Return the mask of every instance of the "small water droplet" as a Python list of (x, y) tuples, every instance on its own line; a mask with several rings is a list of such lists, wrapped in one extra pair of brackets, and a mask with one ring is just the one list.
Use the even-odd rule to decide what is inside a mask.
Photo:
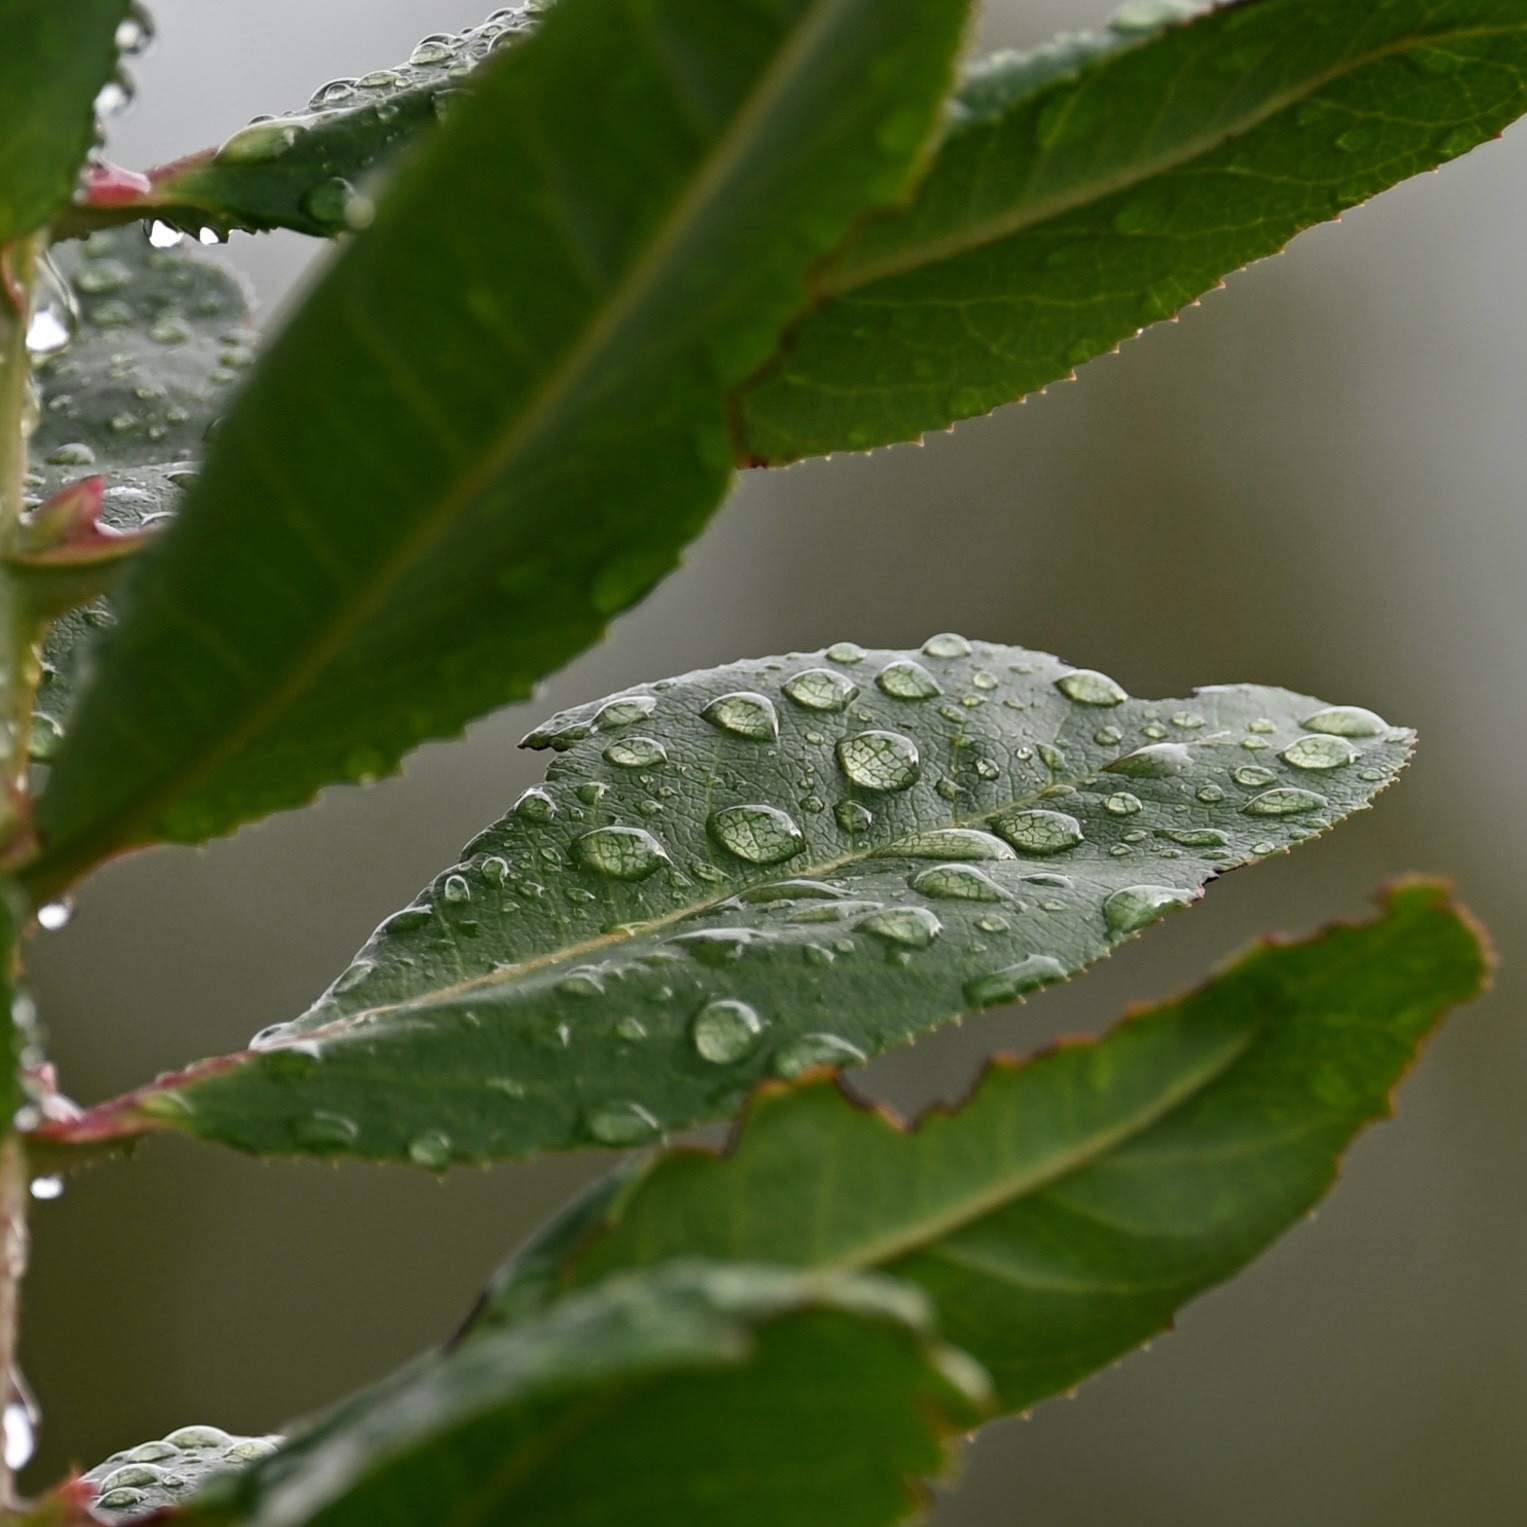
[(1179, 773), (1191, 764), (1191, 755), (1186, 745), (1179, 743), (1157, 743), (1142, 747), (1124, 755), (1105, 766), (1107, 771), (1137, 778), (1163, 778)]
[(1063, 675), (1055, 681), (1056, 687), (1075, 703), (1100, 707), (1116, 706), (1128, 699), (1127, 692), (1108, 675), (1093, 670), (1077, 669)]
[(1267, 855), (1276, 851), (1276, 844), (1268, 840), (1262, 840), (1252, 845), (1252, 853), (1259, 855)]
[(430, 37), (420, 42), (410, 54), (409, 63), (421, 67), (431, 67), (445, 64), (451, 61), (453, 55), (449, 39), (444, 37)]
[(1008, 900), (1007, 894), (985, 873), (972, 865), (955, 862), (933, 866), (916, 873), (909, 882), (912, 888), (925, 896), (941, 899), (987, 902)]
[(1279, 755), (1292, 767), (1309, 771), (1326, 770), (1348, 766), (1359, 757), (1359, 752), (1343, 739), (1333, 735), (1316, 733), (1298, 738)]
[(634, 1146), (654, 1139), (660, 1135), (661, 1127), (654, 1115), (637, 1102), (619, 1101), (597, 1106), (589, 1110), (585, 1116), (585, 1124), (590, 1134), (603, 1144), (614, 1146)]
[(359, 232), (369, 227), (375, 217), (375, 203), (343, 177), (331, 177), (320, 182), (304, 194), (300, 203), (302, 210), (316, 223), (326, 230)]
[(858, 924), (859, 929), (899, 946), (918, 949), (929, 947), (942, 931), (942, 924), (936, 915), (926, 908), (914, 907), (892, 907), (873, 913)]
[(1196, 799), (1205, 804), (1216, 804), (1224, 800), (1225, 792), (1219, 787), (1211, 784), (1201, 787), (1196, 793)]
[(708, 826), (713, 836), (727, 849), (738, 857), (755, 864), (773, 864), (792, 857), (806, 848), (804, 834), (789, 815), (772, 806), (757, 804), (724, 808), (710, 815)]
[(1127, 887), (1112, 893), (1104, 902), (1104, 918), (1110, 930), (1121, 934), (1134, 932), (1146, 927), (1171, 911), (1188, 905), (1194, 898), (1194, 892), (1178, 888), (1147, 884)]
[(443, 899), (449, 902), (458, 904), (468, 902), (471, 896), (470, 886), (465, 877), (459, 874), (452, 874), (447, 877), (443, 886)]
[(89, 445), (79, 442), (72, 442), (61, 445), (53, 450), (46, 458), (49, 464), (68, 466), (89, 466), (95, 463), (95, 452)]
[(648, 1031), (644, 1023), (639, 1019), (633, 1016), (622, 1016), (614, 1026), (616, 1035), (620, 1038), (630, 1042), (639, 1042), (647, 1037)]
[(756, 1046), (765, 1026), (756, 1009), (744, 1002), (728, 998), (707, 1003), (694, 1018), (691, 1029), (692, 1044), (702, 1059), (717, 1065), (732, 1065), (744, 1059)]
[(873, 813), (860, 803), (851, 801), (840, 801), (834, 809), (834, 816), (839, 826), (844, 832), (855, 834), (867, 832), (873, 823)]
[(1280, 787), (1265, 791), (1251, 799), (1242, 809), (1244, 813), (1257, 816), (1282, 816), (1300, 814), (1325, 809), (1329, 804), (1325, 797), (1310, 791), (1293, 787)]
[(1114, 745), (1122, 741), (1123, 733), (1119, 728), (1112, 726), (1106, 726), (1095, 732), (1093, 738), (1094, 742), (1101, 746)]
[(576, 855), (585, 866), (607, 877), (624, 881), (640, 880), (654, 873), (667, 859), (667, 854), (657, 839), (643, 829), (620, 827), (601, 827), (575, 838), (573, 846)]
[(733, 735), (753, 740), (770, 741), (777, 739), (779, 726), (777, 714), (771, 701), (759, 694), (751, 692), (736, 692), (718, 698), (703, 709), (702, 716), (714, 726)]
[(964, 999), (973, 1007), (982, 1008), (1013, 1001), (1026, 994), (1065, 979), (1067, 973), (1063, 964), (1056, 958), (1046, 955), (1031, 955), (1021, 961), (965, 982)]
[(1181, 829), (1163, 828), (1157, 830), (1157, 836), (1187, 847), (1218, 848), (1226, 846), (1230, 841), (1227, 834), (1219, 830), (1207, 828), (1193, 828)]
[(1374, 783), (1384, 780), (1387, 776), (1382, 769), (1366, 768), (1360, 771), (1360, 776), (1365, 782)]
[(1142, 803), (1138, 797), (1128, 792), (1120, 792), (1108, 796), (1103, 803), (1105, 810), (1113, 815), (1123, 817), (1139, 813), (1142, 809)]
[(64, 898), (45, 904), (39, 908), (36, 915), (39, 926), (47, 931), (56, 931), (66, 926), (72, 918), (73, 904), (70, 899)]
[(1248, 788), (1259, 788), (1273, 782), (1277, 777), (1273, 770), (1260, 766), (1248, 765), (1234, 770), (1232, 776), (1236, 783)]
[(828, 1033), (807, 1033), (784, 1044), (773, 1058), (773, 1068), (777, 1076), (787, 1080), (795, 1079), (808, 1070), (819, 1067), (841, 1068), (861, 1064), (867, 1059), (865, 1052), (844, 1038)]
[(989, 692), (998, 688), (1000, 682), (995, 675), (985, 670), (978, 670), (972, 677), (972, 682), (977, 689)]
[(0, 1415), (0, 1434), (3, 1438), (3, 1456), (6, 1467), (13, 1471), (21, 1469), (31, 1460), (36, 1448), (37, 1433), (41, 1418), (39, 1408), (20, 1370), (12, 1367), (9, 1377), (9, 1396)]
[(844, 774), (856, 785), (868, 790), (885, 793), (907, 789), (918, 779), (921, 767), (917, 746), (912, 739), (895, 732), (875, 730), (859, 733), (841, 740), (837, 747), (837, 757)]
[(1192, 730), (1201, 729), (1206, 723), (1204, 717), (1194, 712), (1180, 711), (1173, 714), (1170, 719), (1172, 725), (1181, 729)]
[(167, 315), (157, 320), (148, 330), (148, 338), (155, 343), (167, 346), (175, 346), (186, 343), (191, 337), (190, 331), (182, 320), (172, 315)]
[(1164, 739), (1168, 734), (1164, 727), (1156, 723), (1151, 723), (1141, 727), (1142, 734), (1149, 739), (1156, 740)]
[(867, 654), (863, 648), (852, 642), (840, 642), (828, 647), (825, 652), (826, 658), (843, 665), (853, 665), (862, 662)]
[(292, 1132), (298, 1144), (316, 1151), (341, 1150), (349, 1146), (359, 1137), (359, 1127), (355, 1121), (341, 1114), (323, 1111), (317, 1111), (295, 1122)]
[(43, 1176), (32, 1179), (29, 1189), (32, 1198), (41, 1201), (51, 1201), (60, 1198), (64, 1191), (64, 1180), (58, 1176)]
[(1263, 736), (1249, 735), (1241, 740), (1240, 747), (1248, 751), (1264, 751), (1269, 749), (1270, 745)]
[(972, 650), (969, 641), (956, 633), (942, 633), (929, 638), (923, 645), (921, 651), (930, 656), (942, 659), (955, 659), (969, 656)]
[(796, 674), (783, 685), (783, 692), (798, 705), (818, 712), (835, 712), (843, 710), (858, 693), (858, 687), (843, 676), (829, 669), (815, 668)]
[(1388, 730), (1388, 724), (1374, 712), (1360, 707), (1337, 706), (1323, 709), (1303, 721), (1302, 725), (1309, 731), (1343, 737), (1366, 737), (1382, 735)]
[(614, 741), (604, 750), (603, 757), (611, 763), (624, 768), (650, 768), (666, 762), (667, 752), (663, 745), (654, 739), (643, 736), (633, 736)]
[(556, 813), (557, 807), (550, 795), (544, 789), (533, 788), (524, 792), (512, 808), (516, 816), (523, 820), (540, 823), (550, 820)]
[(595, 781), (587, 781), (576, 786), (575, 793), (580, 802), (589, 806), (597, 805), (606, 793), (608, 788), (603, 782)]
[(1043, 856), (1059, 853), (1075, 847), (1083, 841), (1083, 831), (1077, 819), (1065, 813), (1046, 810), (1029, 810), (999, 817), (993, 824), (997, 832), (1021, 853)]
[(900, 660), (887, 665), (876, 677), (876, 685), (884, 693), (893, 698), (911, 701), (927, 699), (942, 693), (941, 687), (929, 672), (919, 664), (910, 660)]
[(407, 1147), (408, 1158), (415, 1164), (433, 1171), (443, 1170), (451, 1164), (452, 1150), (450, 1138), (441, 1131), (429, 1131), (414, 1138)]

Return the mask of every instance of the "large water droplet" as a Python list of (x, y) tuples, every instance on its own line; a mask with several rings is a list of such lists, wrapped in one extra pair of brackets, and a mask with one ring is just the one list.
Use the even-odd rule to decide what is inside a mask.
[(413, 1139), (406, 1148), (409, 1159), (415, 1164), (433, 1171), (441, 1171), (450, 1165), (452, 1157), (450, 1137), (439, 1131), (429, 1131)]
[(255, 164), (273, 160), (288, 152), (318, 119), (307, 117), (287, 117), (253, 123), (237, 131), (222, 144), (215, 157), (219, 164)]
[(620, 1101), (597, 1106), (589, 1110), (585, 1117), (585, 1124), (590, 1134), (603, 1144), (614, 1146), (633, 1146), (655, 1139), (661, 1132), (661, 1126), (652, 1113), (638, 1103), (630, 1101)]
[(1339, 737), (1325, 734), (1313, 734), (1298, 738), (1279, 755), (1292, 767), (1309, 771), (1333, 769), (1348, 766), (1359, 757), (1358, 751)]
[(1045, 955), (1031, 955), (1022, 961), (968, 981), (963, 988), (966, 1001), (975, 1007), (987, 1007), (1015, 1000), (1025, 994), (1065, 979), (1067, 971), (1058, 959)]
[(828, 647), (825, 652), (825, 656), (832, 661), (845, 665), (852, 665), (862, 662), (867, 655), (864, 649), (854, 642), (840, 642)]
[(1306, 813), (1323, 809), (1329, 804), (1325, 797), (1307, 790), (1293, 787), (1279, 787), (1262, 792), (1247, 803), (1242, 809), (1244, 813), (1257, 816), (1284, 816)]
[(1059, 853), (1075, 847), (1084, 840), (1083, 831), (1077, 819), (1065, 813), (1047, 810), (1029, 810), (1000, 817), (993, 824), (999, 834), (1023, 854), (1044, 856)]
[(1093, 670), (1077, 669), (1064, 674), (1055, 681), (1056, 687), (1073, 702), (1089, 706), (1108, 707), (1118, 705), (1128, 698), (1127, 692), (1107, 675)]
[(844, 709), (858, 693), (858, 687), (842, 675), (826, 668), (814, 668), (796, 674), (783, 684), (783, 692), (795, 703), (807, 709), (823, 712), (835, 712)]
[(942, 931), (942, 925), (937, 916), (928, 909), (917, 907), (891, 907), (872, 914), (858, 924), (859, 929), (899, 946), (919, 949), (929, 947)]
[(533, 788), (524, 792), (513, 807), (514, 814), (523, 820), (540, 823), (550, 820), (556, 813), (557, 807), (550, 795), (543, 789)]
[(912, 876), (910, 883), (913, 889), (926, 896), (942, 899), (988, 902), (1007, 900), (1007, 894), (984, 872), (970, 864), (949, 863), (930, 867)]
[(719, 729), (737, 736), (754, 740), (771, 741), (778, 737), (778, 717), (772, 702), (762, 695), (751, 692), (738, 692), (718, 697), (701, 711), (704, 718)]
[(623, 827), (602, 827), (580, 836), (573, 843), (575, 854), (585, 866), (613, 879), (631, 881), (646, 878), (667, 862), (667, 855), (661, 844), (649, 833), (642, 829)]
[(754, 864), (773, 864), (787, 859), (804, 850), (805, 838), (799, 827), (788, 814), (772, 806), (757, 804), (724, 808), (712, 814), (707, 823), (712, 834), (728, 851)]
[(976, 861), (1013, 860), (1016, 856), (1009, 845), (991, 834), (976, 829), (948, 828), (915, 834), (876, 852), (881, 856)]
[(1169, 912), (1190, 904), (1194, 898), (1193, 891), (1157, 885), (1135, 885), (1112, 893), (1104, 903), (1104, 917), (1111, 931), (1123, 934), (1143, 929)]
[(633, 736), (614, 741), (603, 751), (603, 757), (611, 763), (626, 768), (650, 768), (666, 762), (668, 753), (661, 743), (654, 739), (643, 736)]
[(941, 687), (929, 672), (918, 663), (908, 660), (900, 660), (887, 665), (876, 677), (876, 685), (884, 693), (893, 698), (912, 701), (930, 698), (941, 693)]
[(841, 740), (837, 747), (838, 761), (845, 775), (855, 784), (865, 789), (878, 792), (896, 792), (910, 787), (920, 775), (920, 762), (917, 746), (912, 739), (895, 732), (875, 730), (859, 733)]
[(1344, 737), (1367, 737), (1381, 735), (1388, 730), (1388, 723), (1375, 713), (1361, 707), (1337, 706), (1323, 709), (1303, 721), (1302, 725), (1309, 731)]
[(648, 718), (656, 711), (658, 701), (652, 695), (631, 695), (611, 699), (601, 706), (594, 718), (593, 725), (598, 730), (607, 732), (630, 726)]
[(1185, 770), (1191, 764), (1191, 755), (1187, 746), (1180, 743), (1158, 743), (1139, 748), (1105, 765), (1106, 771), (1137, 778), (1165, 778)]
[(702, 1059), (716, 1065), (730, 1065), (744, 1059), (756, 1046), (764, 1026), (758, 1012), (746, 1002), (728, 999), (709, 1002), (695, 1017), (691, 1030), (691, 1038), (695, 1049)]
[(843, 1068), (863, 1063), (867, 1058), (865, 1052), (844, 1038), (828, 1033), (809, 1033), (797, 1037), (782, 1046), (773, 1058), (773, 1069), (778, 1076), (790, 1080), (815, 1067)]
[(927, 655), (942, 659), (954, 659), (969, 656), (972, 650), (971, 645), (967, 639), (955, 633), (942, 633), (929, 638), (923, 645), (922, 650)]

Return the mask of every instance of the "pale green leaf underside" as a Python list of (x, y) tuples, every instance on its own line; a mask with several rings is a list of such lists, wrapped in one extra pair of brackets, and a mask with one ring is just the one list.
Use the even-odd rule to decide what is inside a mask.
[(204, 1493), (181, 1520), (263, 1527), (433, 1527), (442, 1522), (645, 1527), (777, 1527), (878, 1527), (906, 1516), (917, 1480), (947, 1466), (947, 1436), (976, 1419), (984, 1394), (974, 1365), (928, 1340), (923, 1302), (915, 1292), (881, 1278), (803, 1275), (783, 1269), (688, 1264), (615, 1281), (507, 1331), (487, 1332), (415, 1367), (298, 1433), (279, 1453)]
[(1139, 1012), (1100, 1040), (1063, 1047), (1022, 1065), (999, 1060), (958, 1111), (934, 1111), (911, 1132), (846, 1097), (826, 1078), (764, 1093), (754, 1101), (728, 1156), (683, 1149), (652, 1160), (645, 1174), (566, 1214), (519, 1256), (485, 1310), (488, 1323), (519, 1318), (557, 1287), (546, 1264), (560, 1256), (563, 1287), (683, 1256), (764, 1260), (838, 1271), (878, 1268), (920, 1285), (936, 1303), (944, 1333), (992, 1371), (1004, 1409), (1021, 1409), (1071, 1386), (1162, 1330), (1185, 1300), (1232, 1275), (1305, 1214), (1331, 1186), (1339, 1158), (1361, 1126), (1390, 1112), (1390, 1096), (1425, 1036), (1450, 1008), (1479, 994), (1489, 965), (1476, 928), (1437, 884), (1411, 883), (1389, 892), (1375, 921), (1330, 929), (1302, 943), (1258, 946), (1192, 994)]
[(1371, 714), (1256, 685), (1216, 687), (1179, 702), (1130, 700), (1111, 681), (1040, 654), (943, 635), (912, 654), (843, 647), (697, 672), (561, 714), (528, 740), (560, 749), (546, 776), (407, 909), (387, 921), (321, 1001), (301, 1019), (258, 1036), (253, 1050), (202, 1065), (96, 1110), (66, 1133), (77, 1140), (168, 1126), (259, 1153), (352, 1154), (431, 1167), (578, 1147), (630, 1145), (731, 1112), (760, 1077), (859, 1061), (972, 1010), (1012, 1000), (1082, 969), (1234, 867), (1288, 848), (1366, 804), (1402, 767), (1413, 737)]
[(743, 459), (763, 463), (906, 440), (1019, 398), (1183, 307), (1230, 272), (1283, 247), (1296, 233), (1496, 135), (1527, 108), (1527, 14), (1516, 0), (1244, 0), (1178, 24), (1069, 39), (1032, 57), (1000, 56), (983, 62), (961, 94), (962, 109), (912, 207), (877, 223), (820, 281), (824, 300), (738, 404)]

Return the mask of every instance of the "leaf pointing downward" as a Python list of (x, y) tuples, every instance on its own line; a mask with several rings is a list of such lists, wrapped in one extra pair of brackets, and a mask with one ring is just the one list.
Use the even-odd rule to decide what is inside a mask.
[(731, 1112), (760, 1077), (857, 1062), (972, 1010), (1012, 1000), (1085, 967), (1148, 924), (1196, 898), (1216, 874), (1289, 847), (1365, 804), (1403, 765), (1412, 737), (1366, 712), (1252, 685), (1201, 690), (1190, 703), (1129, 700), (1112, 680), (1039, 654), (942, 635), (914, 654), (840, 647), (696, 673), (561, 714), (527, 741), (559, 751), (544, 786), (529, 791), (409, 908), (389, 919), (326, 996), (298, 1021), (258, 1036), (253, 1049), (165, 1079), (53, 1133), (63, 1143), (169, 1126), (259, 1153), (344, 1153), (430, 1166), (591, 1145), (627, 1146)]

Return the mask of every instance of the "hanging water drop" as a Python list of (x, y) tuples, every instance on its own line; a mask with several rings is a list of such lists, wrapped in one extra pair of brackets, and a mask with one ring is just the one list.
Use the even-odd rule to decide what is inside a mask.
[(78, 331), (80, 320), (78, 305), (68, 284), (48, 255), (43, 255), (37, 263), (30, 313), (25, 338), (26, 349), (34, 361), (46, 360), (61, 354), (73, 341)]
[(1075, 847), (1084, 840), (1083, 830), (1076, 818), (1064, 813), (1047, 810), (1029, 810), (1000, 817), (993, 824), (997, 832), (1021, 853), (1040, 856), (1053, 855)]
[(777, 714), (771, 701), (759, 694), (751, 692), (736, 692), (718, 698), (705, 707), (701, 714), (709, 722), (720, 730), (751, 740), (770, 741), (777, 739), (779, 727)]
[(38, 1428), (41, 1420), (39, 1407), (21, 1371), (13, 1365), (9, 1374), (7, 1399), (0, 1417), (0, 1430), (3, 1434), (3, 1457), (7, 1468), (14, 1472), (24, 1467), (31, 1459), (35, 1451)]
[(1108, 675), (1093, 670), (1075, 669), (1059, 677), (1054, 683), (1067, 698), (1078, 704), (1097, 707), (1109, 707), (1118, 705), (1128, 699), (1127, 692)]
[(45, 904), (36, 913), (39, 926), (48, 931), (56, 931), (66, 926), (72, 918), (73, 904), (69, 898), (64, 898)]
[(585, 866), (609, 878), (625, 881), (643, 880), (668, 861), (668, 856), (659, 841), (643, 829), (620, 827), (604, 827), (582, 835), (574, 840), (574, 852)]
[(782, 686), (787, 697), (802, 707), (819, 712), (835, 712), (843, 710), (858, 693), (858, 687), (840, 674), (826, 668), (814, 668), (796, 674)]
[(759, 804), (724, 808), (710, 815), (708, 826), (713, 836), (734, 855), (754, 864), (773, 864), (792, 857), (805, 849), (804, 834), (789, 815), (771, 806)]
[(181, 231), (160, 220), (155, 220), (150, 223), (148, 231), (148, 239), (151, 246), (157, 249), (167, 249), (179, 245), (184, 239), (186, 235)]
[(707, 1003), (694, 1018), (691, 1030), (692, 1044), (702, 1059), (717, 1065), (732, 1065), (745, 1058), (756, 1046), (764, 1028), (763, 1022), (756, 1010), (744, 1001), (723, 999)]
[(39, 1201), (52, 1201), (62, 1197), (64, 1190), (64, 1180), (58, 1176), (41, 1176), (33, 1179), (29, 1186), (30, 1196)]
[(1104, 915), (1108, 928), (1115, 933), (1124, 934), (1140, 930), (1172, 911), (1190, 904), (1195, 897), (1192, 891), (1178, 888), (1147, 884), (1127, 887), (1112, 893), (1104, 902)]
[(921, 767), (917, 746), (912, 739), (898, 733), (877, 730), (859, 733), (844, 739), (837, 745), (837, 757), (844, 774), (856, 785), (868, 790), (885, 793), (907, 789), (918, 779)]

